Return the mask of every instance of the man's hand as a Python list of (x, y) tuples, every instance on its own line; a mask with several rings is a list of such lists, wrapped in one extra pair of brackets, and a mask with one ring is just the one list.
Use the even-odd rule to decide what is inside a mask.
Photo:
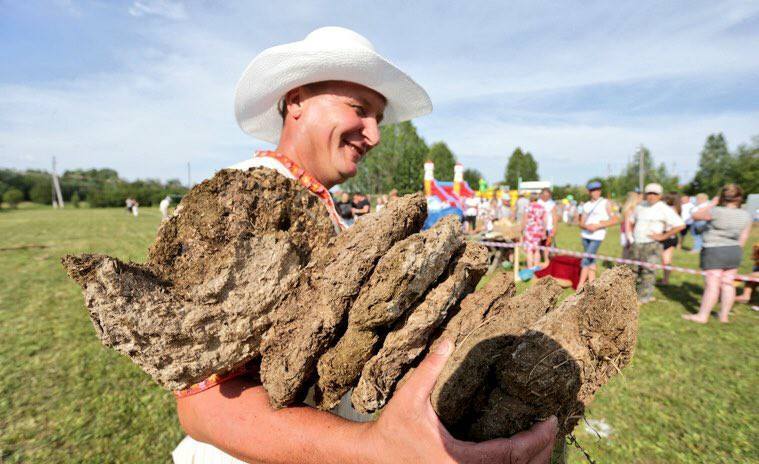
[(535, 425), (528, 431), (522, 432), (509, 439), (498, 439), (480, 443), (461, 441), (452, 437), (438, 418), (430, 402), (430, 394), (441, 371), (452, 350), (452, 344), (448, 341), (437, 344), (436, 350), (430, 353), (395, 394), (383, 411), (378, 421), (368, 425), (365, 431), (365, 439), (369, 446), (367, 461), (380, 463), (401, 462), (428, 463), (480, 463), (487, 462), (510, 463), (549, 463), (557, 431), (557, 419), (553, 416), (546, 421)]
[(593, 232), (601, 228), (601, 226), (597, 224), (585, 224), (583, 228), (588, 231)]

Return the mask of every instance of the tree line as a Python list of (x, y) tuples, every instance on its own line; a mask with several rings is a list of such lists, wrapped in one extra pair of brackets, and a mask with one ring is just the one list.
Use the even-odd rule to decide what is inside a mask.
[[(77, 206), (80, 201), (85, 201), (92, 207), (108, 207), (123, 206), (127, 197), (135, 198), (141, 205), (149, 206), (156, 205), (167, 195), (181, 196), (187, 192), (187, 188), (176, 178), (165, 182), (155, 179), (128, 181), (119, 177), (114, 169), (66, 170), (59, 178), (62, 195), (65, 203), (70, 203)], [(43, 204), (52, 204), (52, 177), (49, 172), (31, 169), (22, 171), (10, 169), (0, 169), (0, 195), (6, 203), (11, 204), (26, 201)]]
[[(588, 179), (602, 181), (605, 196), (620, 198), (637, 189), (641, 154), (646, 183), (659, 182), (666, 191), (680, 191), (691, 194), (703, 192), (714, 196), (721, 186), (729, 182), (737, 183), (748, 193), (759, 193), (759, 136), (754, 137), (750, 143), (740, 145), (734, 152), (730, 152), (724, 134), (709, 134), (700, 155), (698, 172), (690, 182), (683, 184), (679, 178), (668, 171), (664, 163), (657, 164), (648, 148), (641, 146), (618, 175)], [(457, 157), (443, 140), (428, 145), (410, 121), (381, 127), (381, 143), (359, 164), (357, 175), (343, 184), (342, 189), (351, 192), (359, 191), (371, 194), (386, 193), (395, 188), (402, 194), (423, 190), (423, 163), (429, 159), (435, 163), (435, 179), (451, 182)], [(188, 189), (176, 178), (165, 182), (153, 179), (129, 181), (120, 178), (115, 170), (110, 169), (66, 170), (60, 179), (64, 201), (75, 203), (86, 200), (91, 207), (123, 206), (126, 197), (136, 198), (141, 205), (154, 205), (167, 195), (184, 195)], [(0, 169), (0, 197), (46, 204), (52, 203), (52, 181), (50, 173), (39, 170), (24, 170)], [(519, 181), (540, 181), (538, 162), (530, 152), (517, 146), (507, 158), (502, 180), (497, 185), (517, 188)], [(580, 201), (588, 197), (584, 185), (554, 185), (554, 197), (563, 198), (570, 194)], [(474, 190), (483, 176), (478, 170), (470, 168), (464, 171), (464, 178)]]

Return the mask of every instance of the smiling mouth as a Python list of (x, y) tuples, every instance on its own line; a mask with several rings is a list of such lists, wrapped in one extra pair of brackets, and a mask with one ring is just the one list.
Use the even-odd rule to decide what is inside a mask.
[(356, 161), (360, 161), (364, 157), (366, 153), (366, 149), (359, 145), (343, 140), (343, 144), (355, 155)]

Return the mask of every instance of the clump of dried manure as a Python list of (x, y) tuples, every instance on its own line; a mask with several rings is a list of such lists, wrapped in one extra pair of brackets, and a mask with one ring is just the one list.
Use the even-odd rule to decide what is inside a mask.
[(637, 310), (631, 272), (625, 268), (611, 269), (579, 293), (558, 304), (561, 288), (551, 279), (540, 280), (517, 297), (510, 274), (496, 273), (482, 289), (474, 290), (487, 269), (488, 253), (483, 246), (464, 239), (458, 219), (450, 215), (423, 232), (427, 201), (420, 193), (399, 198), (380, 212), (363, 217), (355, 226), (337, 235), (324, 205), (301, 185), (270, 170), (261, 168), (247, 171), (224, 170), (192, 189), (180, 204), (175, 215), (162, 224), (145, 264), (126, 263), (104, 255), (65, 256), (62, 261), (70, 276), (82, 286), (85, 302), (102, 343), (126, 355), (167, 389), (183, 389), (216, 373), (223, 374), (249, 361), (259, 359), (261, 379), (274, 407), (283, 407), (303, 399), (309, 387), (315, 387), (316, 407), (330, 409), (352, 389), (352, 404), (361, 412), (380, 411), (432, 344), (448, 338), (456, 347), (435, 387), (431, 400), (442, 421), (457, 437), (478, 440), (511, 435), (554, 413), (560, 417), (563, 434), (571, 431), (596, 390), (629, 363), (635, 345)]

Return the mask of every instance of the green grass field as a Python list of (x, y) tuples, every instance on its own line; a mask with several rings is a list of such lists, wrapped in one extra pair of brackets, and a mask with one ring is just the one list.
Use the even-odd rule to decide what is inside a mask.
[[(58, 260), (65, 253), (98, 252), (141, 262), (160, 222), (157, 209), (143, 208), (138, 219), (127, 215), (123, 210), (24, 208), (0, 213), (0, 405), (0, 462), (167, 462), (182, 433), (175, 418), (172, 396), (157, 386), (130, 361), (100, 346), (85, 310), (79, 288), (65, 274)], [(744, 305), (735, 305), (731, 324), (723, 327), (715, 319), (706, 326), (683, 322), (679, 314), (696, 309), (703, 286), (699, 277), (674, 273), (671, 287), (657, 289), (657, 301), (641, 308), (639, 347), (631, 365), (600, 392), (586, 414), (589, 420), (602, 420), (613, 429), (608, 438), (600, 439), (580, 426), (575, 435), (597, 463), (612, 462), (759, 462), (757, 423), (759, 419), (757, 343), (759, 316)], [(559, 232), (558, 245), (576, 250), (580, 248), (577, 228), (564, 227)], [(600, 250), (602, 254), (619, 255), (618, 229), (612, 231)], [(678, 251), (674, 263), (695, 268), (699, 260), (693, 255)], [(569, 462), (585, 462), (581, 454), (573, 449)], [(749, 272), (748, 248), (741, 271)], [(750, 242), (759, 240), (759, 229), (754, 229)]]

